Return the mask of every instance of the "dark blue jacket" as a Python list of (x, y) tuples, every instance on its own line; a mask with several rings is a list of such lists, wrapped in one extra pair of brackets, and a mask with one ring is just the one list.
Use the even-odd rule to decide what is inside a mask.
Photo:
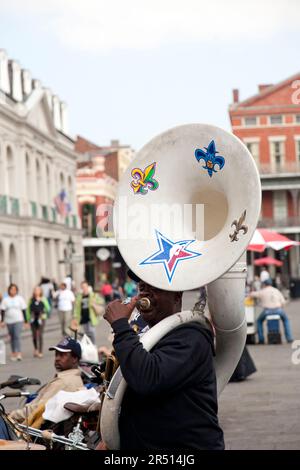
[(158, 342), (149, 353), (143, 348), (138, 336), (130, 327), (126, 319), (120, 319), (111, 324), (115, 333), (114, 347), (124, 377), (128, 385), (123, 399), (119, 421), (121, 450), (176, 450), (203, 449), (224, 450), (223, 433), (218, 423), (217, 413), (218, 409), (215, 371), (213, 363), (214, 348), (212, 332), (196, 322), (182, 325), (173, 330)]

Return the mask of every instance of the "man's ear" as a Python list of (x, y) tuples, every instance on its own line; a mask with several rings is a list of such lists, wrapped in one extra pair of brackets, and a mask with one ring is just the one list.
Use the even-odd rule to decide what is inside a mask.
[(175, 294), (174, 299), (176, 303), (181, 303), (182, 301), (183, 292), (175, 292)]
[(79, 359), (77, 357), (73, 356), (73, 364), (77, 366), (79, 365)]

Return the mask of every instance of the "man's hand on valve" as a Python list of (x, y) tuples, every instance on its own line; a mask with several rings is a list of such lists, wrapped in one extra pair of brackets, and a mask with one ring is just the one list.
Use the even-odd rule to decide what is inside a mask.
[(119, 300), (115, 300), (111, 302), (107, 305), (104, 317), (110, 324), (114, 323), (117, 320), (121, 318), (125, 318), (129, 319), (136, 305), (137, 301), (137, 297), (133, 297), (130, 302), (131, 303), (124, 304)]

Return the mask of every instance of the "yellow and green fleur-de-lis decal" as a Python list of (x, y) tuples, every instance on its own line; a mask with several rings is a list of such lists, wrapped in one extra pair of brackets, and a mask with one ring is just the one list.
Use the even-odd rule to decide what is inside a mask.
[(134, 168), (131, 172), (131, 176), (133, 177), (133, 181), (131, 182), (131, 186), (135, 194), (140, 194), (144, 195), (147, 194), (148, 190), (156, 190), (159, 185), (158, 181), (153, 178), (155, 172), (156, 166), (156, 162), (149, 165), (143, 170), (139, 168)]

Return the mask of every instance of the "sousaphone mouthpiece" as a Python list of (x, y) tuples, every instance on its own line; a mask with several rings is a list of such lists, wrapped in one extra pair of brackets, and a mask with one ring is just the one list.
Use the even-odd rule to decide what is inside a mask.
[(144, 311), (149, 310), (151, 306), (151, 303), (149, 299), (150, 298), (144, 297), (137, 301), (137, 306), (140, 310)]

